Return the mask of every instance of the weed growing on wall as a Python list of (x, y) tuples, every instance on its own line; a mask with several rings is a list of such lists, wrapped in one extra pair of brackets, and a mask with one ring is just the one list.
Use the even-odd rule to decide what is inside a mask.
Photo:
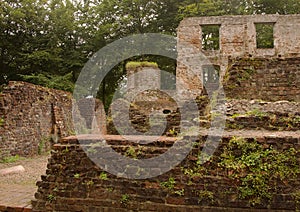
[(38, 145), (38, 154), (41, 155), (44, 153), (45, 153), (45, 152), (47, 148), (47, 142), (51, 141), (50, 140), (50, 138), (48, 137), (42, 137)]
[(158, 68), (158, 64), (154, 62), (150, 62), (146, 61), (139, 62), (131, 61), (132, 62), (128, 62), (126, 65), (126, 69), (135, 69), (139, 67), (147, 67)]
[(55, 200), (56, 200), (56, 199), (55, 195), (51, 194), (50, 193), (47, 197), (47, 201), (51, 202)]
[(182, 189), (180, 190), (174, 191), (174, 193), (180, 196), (184, 196), (185, 192), (184, 194), (185, 190), (186, 189)]
[(261, 118), (266, 117), (264, 116), (268, 116), (268, 114), (267, 113), (260, 110), (256, 108), (252, 110), (247, 112), (245, 115), (250, 116), (255, 116)]
[(293, 195), (294, 198), (296, 203), (296, 210), (297, 212), (300, 211), (300, 191), (296, 191), (298, 192), (294, 192)]
[(214, 193), (205, 189), (206, 190), (201, 190), (197, 191), (199, 200), (198, 201), (200, 204), (203, 201), (207, 200), (211, 202), (212, 204), (214, 201)]
[(246, 141), (242, 138), (233, 137), (225, 148), (218, 165), (226, 170), (230, 178), (237, 180), (239, 193), (241, 199), (248, 199), (252, 205), (259, 204), (264, 200), (271, 200), (274, 192), (276, 191), (278, 183), (282, 183), (286, 180), (296, 179), (298, 174), (300, 173), (299, 164), (297, 160), (297, 151), (292, 148), (280, 152), (272, 147), (266, 148), (254, 141)]
[(99, 179), (104, 180), (108, 180), (107, 174), (105, 172), (101, 172), (100, 176), (99, 174)]
[(5, 121), (3, 117), (1, 117), (0, 120), (0, 127), (2, 127), (4, 125)]
[(126, 205), (128, 204), (130, 197), (128, 194), (123, 194), (121, 197), (121, 201), (120, 199), (121, 204)]
[(171, 177), (167, 180), (169, 181), (162, 182), (160, 183), (161, 187), (166, 188), (170, 190), (173, 190), (175, 186), (176, 182), (174, 178), (172, 177)]
[(80, 177), (80, 175), (81, 174), (77, 173), (76, 174), (75, 173), (73, 177), (77, 179), (81, 178)]

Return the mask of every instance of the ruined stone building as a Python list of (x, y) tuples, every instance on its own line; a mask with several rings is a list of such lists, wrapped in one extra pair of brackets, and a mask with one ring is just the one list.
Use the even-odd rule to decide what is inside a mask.
[[(32, 211), (38, 212), (49, 211), (195, 211), (298, 211), (300, 207), (300, 132), (300, 15), (258, 15), (252, 16), (195, 17), (183, 20), (178, 28), (178, 61), (176, 75), (177, 85), (175, 93), (197, 98), (196, 118), (189, 104), (178, 105), (171, 95), (161, 94), (161, 73), (157, 67), (148, 66), (143, 76), (133, 74), (143, 70), (134, 66), (128, 69), (128, 88), (134, 92), (147, 86), (160, 92), (150, 92), (147, 98), (142, 94), (131, 99), (140, 103), (130, 105), (129, 121), (138, 132), (148, 131), (149, 116), (154, 108), (165, 114), (166, 126), (161, 137), (147, 142), (151, 137), (133, 133), (133, 131), (117, 131), (111, 117), (106, 117), (102, 103), (86, 98), (78, 102), (79, 118), (75, 122), (70, 119), (73, 104), (71, 96), (67, 93), (32, 85), (28, 83), (12, 82), (0, 96), (0, 150), (13, 154), (31, 155), (45, 145), (42, 138), (55, 135), (55, 129), (59, 130), (63, 138), (51, 143), (53, 150), (45, 174), (37, 184), (38, 188), (32, 206)], [(205, 91), (215, 91), (223, 86), (226, 97), (226, 114), (223, 135), (208, 132), (214, 119), (218, 122), (221, 113), (211, 110), (212, 102), (204, 95), (199, 97)], [(64, 137), (74, 133), (73, 128), (83, 120), (88, 130), (94, 130), (94, 125), (102, 129), (101, 123), (107, 121), (103, 134), (107, 133), (104, 137), (92, 131), (76, 136)], [(168, 165), (170, 159), (181, 157), (185, 145), (179, 141), (187, 140), (192, 144), (192, 148), (185, 158), (173, 166)], [(202, 158), (209, 156), (203, 151), (209, 143), (214, 143), (214, 151), (208, 161), (202, 163)], [(159, 163), (152, 163), (150, 167), (137, 166), (135, 161), (151, 161), (157, 158)], [(179, 130), (189, 127), (200, 134), (183, 133)], [(116, 170), (120, 168), (125, 168), (118, 176), (108, 170)], [(123, 178), (126, 171), (133, 173), (134, 178)], [(181, 151), (168, 152), (172, 157), (161, 157), (173, 148)], [(187, 116), (193, 119), (186, 119), (181, 109), (188, 110)], [(131, 163), (124, 163), (122, 157), (130, 158)], [(169, 170), (162, 173), (158, 165)], [(155, 128), (161, 128), (158, 122), (153, 122)], [(214, 138), (221, 140), (216, 144), (210, 140)], [(149, 173), (159, 173), (147, 179)], [(96, 116), (102, 118), (97, 124)], [(194, 130), (192, 123), (198, 124)], [(130, 135), (124, 138), (118, 135)], [(101, 163), (96, 163), (95, 157)]]
[[(242, 83), (236, 87), (247, 87), (248, 90), (254, 89), (252, 93), (241, 91), (239, 95), (242, 98), (254, 98), (272, 100), (279, 100), (283, 99), (292, 100), (300, 100), (299, 88), (300, 82), (296, 76), (299, 76), (300, 36), (300, 15), (255, 15), (251, 16), (228, 16), (198, 17), (188, 18), (182, 21), (178, 29), (178, 56), (177, 79), (187, 82), (182, 90), (193, 89), (199, 93), (203, 88), (202, 83), (195, 78), (199, 77), (203, 79), (203, 83), (209, 86), (219, 81), (224, 83), (225, 90), (226, 92), (226, 79), (225, 75), (231, 75), (238, 65), (240, 70), (245, 70), (246, 73), (242, 73), (240, 77), (245, 82), (247, 77), (250, 84)], [(227, 90), (228, 95), (231, 96), (232, 86)], [(206, 59), (201, 58), (200, 52), (208, 58)], [(266, 97), (273, 94), (273, 98)], [(255, 87), (259, 87), (260, 91), (256, 90)], [(234, 81), (239, 81), (236, 77)]]

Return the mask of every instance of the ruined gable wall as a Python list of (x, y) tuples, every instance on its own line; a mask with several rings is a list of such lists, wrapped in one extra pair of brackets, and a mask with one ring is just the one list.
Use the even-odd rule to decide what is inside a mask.
[[(202, 92), (202, 81), (190, 80), (196, 77), (203, 78), (202, 73), (202, 65), (209, 63), (220, 66), (220, 81), (221, 83), (227, 71), (235, 60), (241, 58), (276, 58), (287, 59), (285, 63), (289, 63), (289, 58), (300, 57), (300, 36), (299, 38), (300, 15), (254, 15), (252, 16), (228, 16), (202, 17), (188, 18), (182, 21), (178, 29), (178, 56), (177, 79), (187, 82), (183, 88), (179, 88), (182, 92), (186, 89), (191, 89), (198, 87), (198, 93)], [(258, 23), (270, 23), (274, 24), (273, 30), (274, 48), (258, 48), (256, 44), (256, 37), (257, 33), (254, 25)], [(220, 48), (215, 50), (202, 50), (202, 26), (219, 25), (219, 44)], [(209, 60), (204, 60), (196, 54), (203, 53)], [(273, 81), (274, 86), (282, 87), (279, 81)], [(287, 72), (294, 72), (294, 67), (290, 68), (286, 66)], [(283, 64), (278, 61), (279, 68)], [(265, 62), (266, 70), (269, 63)], [(190, 61), (195, 61), (194, 64)]]
[(10, 82), (0, 95), (0, 116), (1, 120), (0, 131), (0, 157), (11, 155), (29, 156), (37, 154), (50, 149), (51, 142), (57, 142), (58, 136), (69, 136), (73, 129), (72, 125), (71, 114), (72, 108), (71, 93), (46, 88), (28, 83), (24, 82)]

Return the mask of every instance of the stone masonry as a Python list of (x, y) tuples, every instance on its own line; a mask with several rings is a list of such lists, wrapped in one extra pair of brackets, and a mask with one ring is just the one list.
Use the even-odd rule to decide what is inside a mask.
[[(180, 113), (182, 108), (175, 104), (168, 105), (163, 101), (158, 103), (167, 120), (167, 130), (157, 140), (147, 144), (149, 137), (132, 135), (126, 139), (118, 134), (110, 120), (106, 131), (115, 135), (80, 135), (64, 138), (54, 145), (46, 172), (41, 181), (37, 183), (38, 187), (33, 204), (33, 211), (183, 211), (261, 211), (299, 211), (300, 187), (300, 144), (299, 129), (300, 125), (299, 96), (299, 81), (297, 77), (300, 71), (300, 42), (298, 30), (300, 15), (283, 16), (279, 15), (258, 15), (256, 16), (235, 16), (190, 18), (183, 20), (178, 29), (178, 65), (177, 70), (178, 94), (195, 97), (199, 108), (199, 113), (191, 122), (199, 122), (199, 135), (182, 135), (184, 139), (193, 141), (193, 147), (185, 159), (166, 173), (147, 179), (128, 179), (116, 176), (106, 171), (107, 166), (111, 166), (111, 161), (117, 161), (115, 168), (124, 167), (123, 161), (108, 154), (110, 149), (125, 157), (140, 160), (158, 157), (174, 146), (180, 132)], [(204, 89), (201, 78), (209, 82), (209, 86), (223, 82), (226, 95), (231, 98), (221, 102), (227, 107), (225, 128), (220, 142), (211, 158), (201, 165), (201, 159), (207, 155), (201, 153), (205, 147), (211, 120), (218, 119), (218, 111), (210, 111), (213, 104), (221, 104), (203, 94)], [(148, 130), (148, 117), (150, 109), (158, 109), (148, 101), (132, 102), (130, 121), (135, 128), (142, 132)], [(219, 40), (212, 50), (204, 49), (203, 33), (205, 26), (219, 27)], [(272, 27), (272, 41), (267, 49), (258, 43), (257, 24), (265, 24)], [(136, 175), (150, 170), (138, 169), (131, 164), (126, 164), (127, 169), (136, 170)], [(93, 157), (103, 159), (105, 164), (102, 168), (93, 161)], [(209, 72), (220, 67), (218, 76)], [(213, 40), (208, 32), (206, 39)], [(162, 159), (161, 164), (167, 164)], [(213, 77), (212, 82), (207, 79)]]
[[(188, 18), (182, 21), (178, 29), (178, 56), (177, 79), (187, 82), (183, 88), (179, 88), (181, 93), (187, 89), (191, 89), (195, 91), (196, 95), (200, 93), (203, 89), (202, 83), (199, 79), (203, 78), (202, 70), (204, 65), (212, 64), (220, 67), (220, 82), (222, 82), (224, 76), (236, 59), (243, 58), (270, 58), (284, 60), (290, 58), (296, 58), (300, 56), (300, 35), (299, 31), (300, 21), (300, 15), (254, 15), (252, 16), (226, 16), (198, 17)], [(203, 50), (203, 37), (202, 32), (205, 26), (214, 26), (219, 27), (219, 48), (210, 50)], [(273, 26), (273, 46), (269, 48), (262, 48), (257, 45), (257, 34), (256, 24), (264, 24)], [(276, 86), (281, 83), (279, 78), (277, 79), (280, 81), (272, 82)], [(207, 58), (205, 59), (201, 57), (202, 52)], [(260, 70), (263, 73), (267, 68)], [(247, 98), (247, 94), (242, 97)], [(289, 69), (286, 65), (285, 69)], [(296, 71), (299, 71), (299, 67)]]
[(0, 95), (0, 158), (12, 155), (29, 156), (48, 151), (53, 143), (58, 142), (59, 137), (64, 137), (72, 134), (73, 130), (71, 115), (72, 108), (71, 93), (46, 88), (28, 83), (24, 82), (10, 82)]

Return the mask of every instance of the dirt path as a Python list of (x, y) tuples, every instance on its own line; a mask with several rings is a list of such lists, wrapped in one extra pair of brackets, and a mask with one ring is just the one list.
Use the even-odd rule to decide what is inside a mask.
[(44, 175), (46, 170), (49, 155), (44, 155), (42, 156), (38, 156), (31, 158), (22, 159), (13, 163), (0, 163), (0, 169), (21, 165), (25, 168), (25, 172), (16, 174), (11, 174), (3, 176), (0, 176), (0, 211), (11, 211), (12, 208), (17, 211), (24, 211), (28, 212), (31, 211), (31, 202), (34, 198), (34, 195), (37, 190), (36, 182), (41, 180), (41, 175)]
[(12, 174), (3, 176), (0, 176), (0, 190), (2, 186), (3, 185), (11, 185), (13, 184), (31, 186), (29, 185), (35, 186), (36, 182), (40, 180), (40, 176), (45, 174), (48, 159), (49, 155), (41, 155), (43, 156), (38, 156), (31, 158), (21, 159), (13, 163), (0, 163), (0, 169), (8, 168), (11, 167), (21, 165), (25, 168), (25, 172), (16, 174)]

